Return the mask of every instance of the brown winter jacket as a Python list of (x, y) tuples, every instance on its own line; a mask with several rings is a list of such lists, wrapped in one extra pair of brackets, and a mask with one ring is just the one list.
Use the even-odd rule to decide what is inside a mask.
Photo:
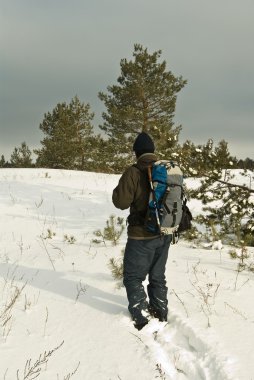
[(112, 199), (114, 206), (122, 210), (130, 208), (130, 213), (128, 217), (128, 237), (132, 239), (151, 239), (159, 236), (147, 231), (144, 226), (144, 222), (147, 210), (148, 201), (149, 199), (150, 187), (148, 177), (148, 172), (147, 167), (157, 160), (155, 155), (152, 153), (145, 153), (138, 158), (137, 164), (127, 168), (121, 177), (117, 186), (113, 191)]

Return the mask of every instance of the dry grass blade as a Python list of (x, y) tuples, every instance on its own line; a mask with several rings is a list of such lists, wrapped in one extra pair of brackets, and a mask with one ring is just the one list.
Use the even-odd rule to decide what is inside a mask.
[(40, 354), (38, 359), (32, 364), (32, 360), (30, 359), (27, 360), (25, 366), (22, 379), (21, 377), (20, 379), (19, 370), (17, 370), (17, 380), (33, 380), (39, 377), (41, 373), (42, 367), (43, 365), (47, 364), (47, 363), (49, 359), (55, 351), (59, 349), (64, 343), (64, 341), (62, 341), (58, 346), (48, 352), (46, 351), (42, 354)]

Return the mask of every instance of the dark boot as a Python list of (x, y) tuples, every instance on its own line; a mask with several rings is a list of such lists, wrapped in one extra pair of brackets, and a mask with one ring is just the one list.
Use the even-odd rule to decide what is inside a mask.
[(147, 320), (142, 322), (143, 323), (135, 323), (134, 326), (136, 329), (140, 331), (143, 327), (147, 325), (149, 321), (148, 322), (148, 318)]
[(148, 308), (149, 314), (153, 317), (159, 319), (160, 323), (161, 322), (167, 321), (167, 313), (166, 313), (162, 311), (156, 310), (149, 305)]
[(148, 324), (149, 320), (148, 318), (149, 314), (147, 310), (145, 313), (141, 312), (136, 312), (135, 315), (132, 315), (132, 318), (134, 322), (134, 327), (139, 330), (141, 330), (144, 326)]

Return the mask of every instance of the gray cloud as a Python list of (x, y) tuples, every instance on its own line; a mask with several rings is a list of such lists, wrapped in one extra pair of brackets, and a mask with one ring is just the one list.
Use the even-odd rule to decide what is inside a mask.
[(156, 2), (149, 0), (130, 1), (108, 0), (104, 2), (98, 0), (88, 1), (75, 0), (71, 2), (64, 0), (12, 1), (2, 0), (1, 27), (1, 87), (0, 154), (4, 153), (8, 157), (13, 148), (25, 140), (32, 147), (38, 146), (41, 134), (38, 128), (44, 113), (53, 109), (58, 102), (68, 101), (77, 94), (83, 101), (89, 102), (96, 114), (95, 123), (99, 123), (103, 105), (97, 98), (98, 91), (105, 91), (107, 86), (116, 82), (119, 72), (119, 63), (121, 58), (131, 58), (134, 43), (139, 42), (151, 51), (162, 49), (162, 59), (167, 60), (168, 68), (176, 75), (181, 75), (189, 81), (186, 88), (179, 94), (176, 111), (175, 122), (183, 125), (181, 140), (189, 138), (197, 143), (205, 143), (210, 136), (216, 141), (223, 139), (229, 142), (230, 150), (238, 157), (253, 157), (252, 142), (254, 138), (253, 124), (254, 74), (253, 27), (254, 4), (251, 0), (215, 0), (211, 2), (200, 0), (160, 0)]

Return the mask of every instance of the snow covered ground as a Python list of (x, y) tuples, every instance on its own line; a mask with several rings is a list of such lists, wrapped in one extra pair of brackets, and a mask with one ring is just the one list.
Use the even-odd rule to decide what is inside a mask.
[[(111, 202), (111, 194), (118, 181), (118, 176), (94, 173), (39, 169), (0, 169), (0, 378), (6, 380), (38, 378), (42, 380), (151, 380), (155, 379), (188, 380), (254, 380), (254, 309), (253, 304), (254, 274), (243, 270), (237, 278), (237, 263), (228, 256), (229, 247), (215, 250), (191, 247), (190, 243), (182, 241), (171, 247), (167, 267), (167, 276), (169, 292), (169, 322), (161, 323), (154, 319), (140, 332), (134, 328), (128, 314), (125, 289), (113, 280), (108, 264), (110, 257), (119, 258), (126, 239), (125, 233), (118, 246), (114, 247), (108, 242), (106, 246), (93, 243), (95, 229), (104, 229), (106, 221), (111, 214), (124, 217), (128, 214), (115, 209)], [(197, 201), (190, 206), (197, 213)], [(249, 254), (253, 257), (254, 249), (249, 247)]]

